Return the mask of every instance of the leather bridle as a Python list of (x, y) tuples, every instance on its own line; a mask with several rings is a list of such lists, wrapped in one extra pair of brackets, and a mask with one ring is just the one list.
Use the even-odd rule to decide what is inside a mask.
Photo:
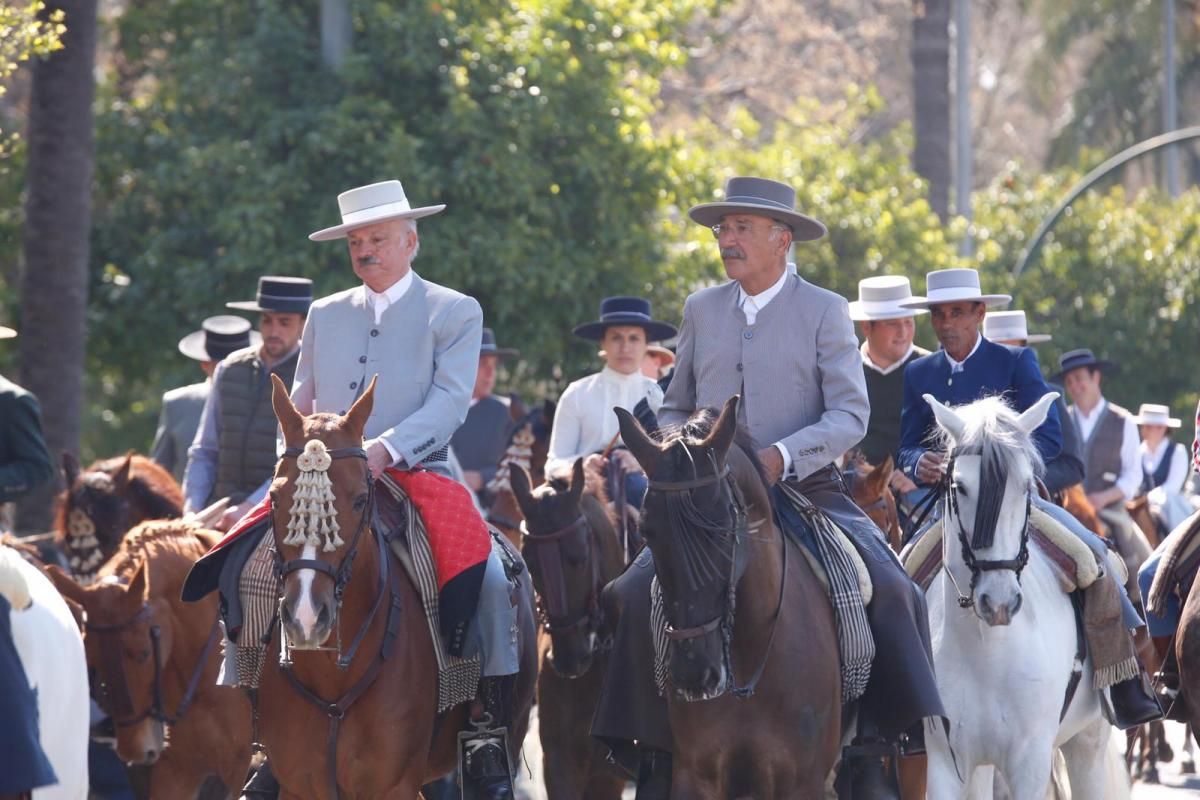
[[(285, 561), (278, 546), (274, 548), (275, 570), (281, 593), (279, 602), (283, 604), (282, 589), (284, 580), (290, 573), (305, 569), (311, 569), (328, 577), (333, 581), (335, 605), (333, 611), (334, 618), (333, 623), (337, 638), (336, 648), (318, 648), (336, 650), (340, 669), (347, 669), (381, 607), (387, 593), (388, 565), (386, 558), (381, 558), (379, 583), (376, 598), (370, 612), (357, 632), (348, 651), (343, 654), (341, 648), (340, 611), (345, 590), (351, 577), (353, 565), (363, 533), (369, 528), (375, 510), (374, 483), (368, 470), (367, 487), (367, 501), (345, 554), (336, 566), (320, 559), (298, 558)], [(362, 446), (328, 449), (328, 456), (334, 461), (347, 458), (357, 458), (367, 461), (367, 455)], [(282, 458), (296, 458), (304, 452), (303, 447), (288, 447), (283, 454)], [(290, 658), (286, 654), (290, 648), (284, 645), (285, 662), (290, 664)], [(386, 557), (386, 550), (381, 543), (381, 555)]]
[[(150, 618), (152, 613), (149, 602), (144, 602), (138, 612), (123, 622), (111, 624), (85, 623), (87, 632), (100, 635), (102, 662), (110, 670), (115, 669), (120, 684), (108, 684), (102, 671), (99, 678), (108, 695), (115, 703), (110, 717), (116, 727), (129, 727), (151, 719), (168, 726), (178, 723), (185, 715), (195, 697), (208, 661), (218, 641), (220, 629), (215, 620), (207, 642), (200, 654), (178, 706), (173, 714), (167, 713), (163, 696), (163, 667), (161, 655), (161, 630), (158, 624), (151, 624), (149, 630), (154, 671), (151, 704), (140, 713), (133, 714), (128, 683), (124, 667), (120, 634), (135, 625)], [(127, 707), (132, 715), (119, 719), (115, 716)]]
[(946, 519), (954, 519), (964, 562), (971, 574), (968, 593), (963, 593), (947, 564), (946, 572), (957, 592), (959, 608), (973, 608), (975, 604), (975, 592), (978, 581), (984, 572), (1005, 570), (1013, 571), (1019, 584), (1022, 571), (1029, 561), (1030, 518), (1032, 498), (1031, 492), (1027, 490), (1024, 519), (1021, 529), (1019, 551), (1013, 559), (991, 560), (981, 559), (976, 556), (963, 525), (958, 503), (959, 488), (953, 481), (953, 473), (956, 460), (959, 455), (982, 455), (980, 447), (955, 448), (950, 452), (945, 474), (947, 483), (944, 489), (947, 508)]
[[(719, 470), (711, 450), (706, 453), (714, 471), (710, 474), (681, 481), (648, 480), (648, 490), (667, 493), (689, 493), (715, 486), (720, 486), (733, 513), (728, 536), (730, 543), (730, 568), (726, 583), (726, 601), (724, 610), (712, 619), (697, 626), (678, 628), (671, 623), (668, 615), (665, 634), (669, 641), (677, 643), (700, 638), (721, 630), (724, 667), (729, 678), (727, 691), (736, 697), (747, 698), (753, 695), (768, 661), (783, 608), (784, 591), (787, 580), (787, 543), (782, 541), (782, 572), (777, 606), (768, 640), (761, 662), (748, 682), (741, 686), (736, 685), (731, 654), (737, 585), (746, 568), (746, 555), (742, 540), (749, 534), (746, 505), (732, 476), (729, 463)], [(680, 445), (686, 450), (686, 444), (680, 441)]]
[[(567, 526), (546, 534), (536, 534), (529, 530), (527, 522), (520, 523), (524, 534), (523, 547), (532, 552), (543, 578), (543, 591), (539, 592), (538, 611), (542, 628), (551, 635), (568, 635), (581, 630), (599, 637), (604, 624), (604, 615), (598, 598), (604, 582), (602, 572), (602, 555), (596, 533), (584, 513)], [(588, 544), (588, 557), (591, 581), (584, 609), (573, 618), (569, 618), (565, 576), (562, 569), (563, 558), (561, 543), (565, 538), (584, 531)]]

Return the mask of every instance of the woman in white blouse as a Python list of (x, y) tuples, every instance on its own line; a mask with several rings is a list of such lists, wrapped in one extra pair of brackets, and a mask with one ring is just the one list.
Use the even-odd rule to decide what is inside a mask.
[(652, 318), (650, 301), (635, 297), (609, 297), (601, 303), (599, 320), (575, 327), (574, 335), (601, 344), (606, 365), (601, 371), (575, 381), (566, 388), (556, 407), (545, 473), (550, 478), (568, 476), (576, 459), (583, 457), (585, 470), (604, 480), (607, 464), (604, 453), (611, 451), (612, 456), (619, 460), (627, 476), (626, 495), (631, 505), (639, 506), (646, 484), (640, 467), (627, 450), (613, 448), (619, 432), (614, 406), (634, 412), (640, 401), (645, 400), (650, 412), (657, 413), (663, 399), (663, 391), (654, 380), (642, 374), (641, 368), (648, 344), (676, 336), (676, 328)]
[(1142, 404), (1134, 420), (1139, 426), (1142, 438), (1139, 449), (1143, 474), (1142, 493), (1148, 495), (1151, 508), (1169, 532), (1193, 512), (1185, 490), (1189, 472), (1187, 448), (1182, 444), (1171, 440), (1167, 435), (1168, 429), (1179, 428), (1181, 420), (1171, 417), (1167, 406), (1154, 404)]

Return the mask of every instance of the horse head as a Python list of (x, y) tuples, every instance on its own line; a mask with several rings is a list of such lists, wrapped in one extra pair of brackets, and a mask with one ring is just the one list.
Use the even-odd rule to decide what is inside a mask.
[(134, 526), (145, 520), (179, 517), (182, 511), (182, 493), (172, 476), (155, 463), (131, 452), (124, 455), (97, 462), (84, 471), (72, 454), (63, 453), (63, 469), (66, 487), (60, 498), (56, 526), (58, 541), (65, 551), (72, 573), (85, 582), (93, 579), (98, 568), (116, 552), (124, 535)]
[(586, 674), (604, 643), (604, 620), (599, 596), (605, 584), (620, 571), (621, 559), (614, 527), (600, 503), (584, 493), (583, 459), (577, 459), (573, 467), (571, 479), (565, 491), (547, 483), (534, 489), (528, 474), (522, 467), (513, 467), (510, 477), (513, 493), (524, 517), (522, 552), (538, 594), (543, 626), (552, 638), (550, 662), (557, 673), (567, 678), (576, 678)]
[(873, 467), (860, 455), (852, 463), (848, 471), (851, 499), (888, 537), (890, 545), (898, 552), (901, 532), (895, 497), (890, 489), (890, 483), (894, 470), (894, 462), (890, 454), (882, 463)]
[(676, 691), (688, 699), (712, 698), (725, 692), (731, 681), (730, 653), (736, 588), (746, 568), (746, 542), (750, 529), (770, 522), (770, 503), (761, 473), (745, 444), (736, 445), (738, 396), (729, 399), (715, 421), (711, 411), (700, 411), (678, 430), (667, 434), (661, 443), (649, 437), (630, 413), (617, 408), (623, 440), (650, 479), (641, 519), (641, 531), (653, 555), (667, 623), (670, 680)]
[(305, 416), (296, 409), (282, 381), (273, 375), (273, 406), (280, 423), (286, 450), (279, 462), (271, 489), (277, 568), (281, 581), (280, 623), (290, 649), (321, 649), (336, 629), (343, 598), (363, 533), (369, 535), (373, 508), (373, 485), (363, 449), (363, 432), (373, 407), (374, 379), (344, 416), (328, 413)]
[(160, 592), (156, 595), (150, 584), (149, 566), (140, 557), (131, 578), (111, 574), (85, 587), (55, 565), (45, 567), (46, 574), (64, 597), (82, 607), (86, 613), (85, 648), (94, 698), (116, 727), (117, 754), (127, 763), (147, 765), (156, 763), (167, 743), (167, 720), (162, 704), (162, 674), (173, 647), (170, 603)]
[[(999, 398), (987, 398), (952, 410), (928, 394), (924, 396), (942, 429), (945, 448), (949, 454), (944, 521), (945, 570), (957, 589), (960, 607), (970, 607), (988, 626), (1008, 625), (1022, 607), (1020, 576), (1028, 560), (1029, 514), (1037, 476), (1043, 464), (1032, 438), (1033, 431), (1042, 423), (1058, 393), (1049, 393), (1019, 416)], [(965, 595), (960, 587), (969, 582), (969, 590)]]

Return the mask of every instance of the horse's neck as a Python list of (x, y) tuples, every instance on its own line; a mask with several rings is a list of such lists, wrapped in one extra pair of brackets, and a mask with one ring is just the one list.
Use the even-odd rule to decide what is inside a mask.
[[(739, 544), (740, 558), (745, 559), (745, 570), (737, 585), (735, 616), (735, 631), (758, 630), (764, 637), (778, 610), (781, 584), (785, 577), (783, 573), (785, 542), (771, 515), (757, 516), (752, 507), (749, 512), (750, 520), (747, 531)], [(785, 557), (793, 559), (800, 555), (793, 551)]]

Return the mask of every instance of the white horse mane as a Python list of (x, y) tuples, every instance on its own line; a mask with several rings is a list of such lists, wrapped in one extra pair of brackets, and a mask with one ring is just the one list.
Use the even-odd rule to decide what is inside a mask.
[(6, 598), (14, 610), (23, 610), (29, 606), (31, 601), (30, 589), (19, 563), (23, 558), (12, 548), (0, 545), (0, 594)]
[(1019, 416), (1000, 396), (989, 396), (969, 404), (952, 407), (953, 412), (964, 422), (964, 429), (960, 440), (956, 440), (948, 431), (940, 427), (938, 431), (938, 444), (948, 452), (956, 448), (978, 449), (985, 453), (994, 454), (1006, 468), (1007, 473), (1027, 479), (1044, 473), (1044, 463), (1032, 436), (1026, 435), (1017, 424)]

